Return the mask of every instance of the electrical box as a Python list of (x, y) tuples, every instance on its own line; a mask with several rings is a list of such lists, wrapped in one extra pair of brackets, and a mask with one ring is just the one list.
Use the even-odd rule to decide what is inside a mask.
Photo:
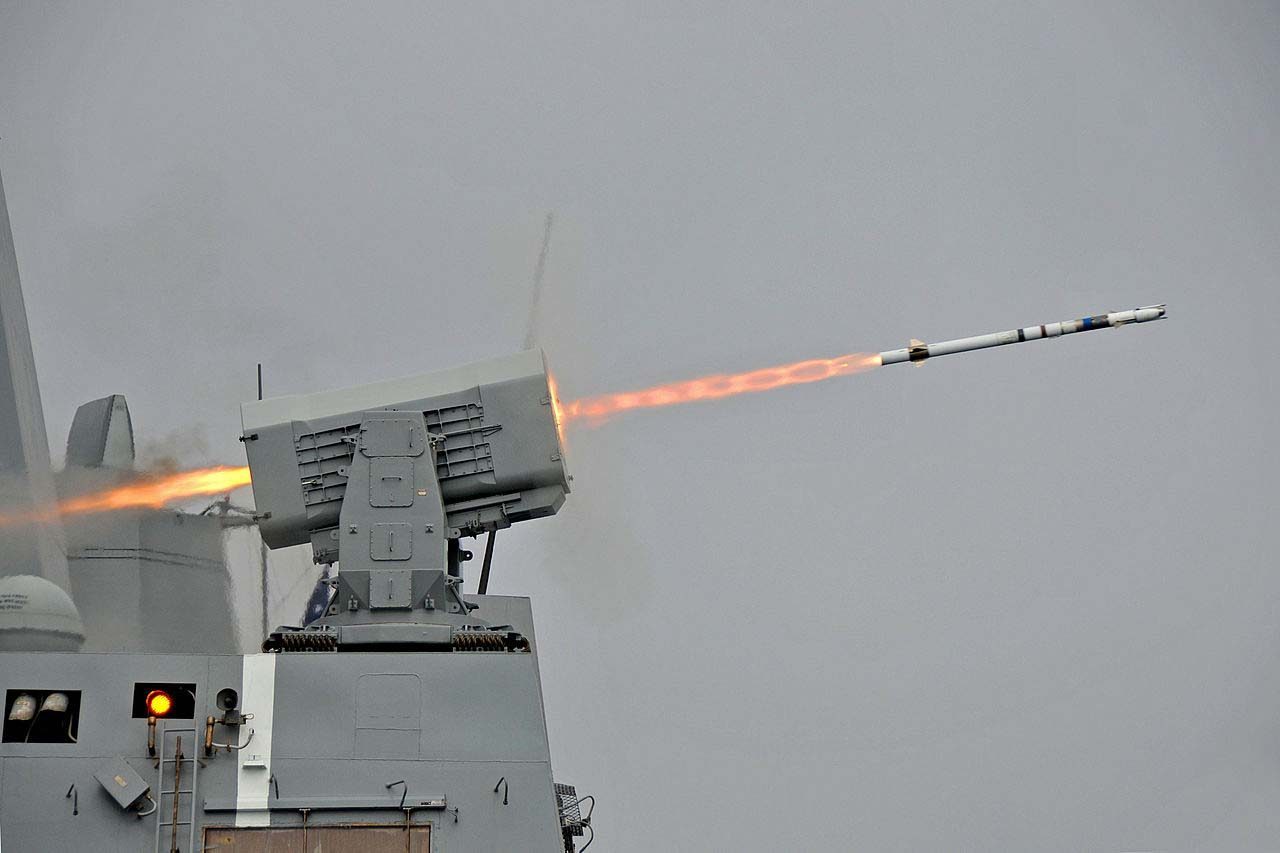
[(94, 773), (94, 777), (112, 797), (122, 809), (129, 809), (150, 792), (150, 787), (124, 758), (118, 756), (110, 759)]

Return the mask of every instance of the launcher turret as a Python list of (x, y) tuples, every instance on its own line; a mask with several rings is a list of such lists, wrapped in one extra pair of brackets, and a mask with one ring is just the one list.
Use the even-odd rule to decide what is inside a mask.
[(268, 638), (268, 646), (318, 648), (518, 648), (523, 638), (492, 630), (469, 615), (470, 608), (459, 592), (461, 562), (468, 557), (457, 540), (556, 513), (570, 489), (553, 390), (541, 352), (531, 351), (434, 373), (340, 390), (250, 402), (242, 406), (243, 433), (263, 540), (271, 549), (310, 542), (316, 562), (339, 564), (335, 595), (326, 615), (307, 629), (281, 629)]

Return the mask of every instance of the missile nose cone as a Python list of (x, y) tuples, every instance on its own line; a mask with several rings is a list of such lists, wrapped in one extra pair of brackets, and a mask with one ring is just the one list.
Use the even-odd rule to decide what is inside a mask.
[(1135, 314), (1136, 322), (1146, 322), (1166, 318), (1166, 304), (1159, 304), (1157, 305), (1147, 306), (1136, 309)]

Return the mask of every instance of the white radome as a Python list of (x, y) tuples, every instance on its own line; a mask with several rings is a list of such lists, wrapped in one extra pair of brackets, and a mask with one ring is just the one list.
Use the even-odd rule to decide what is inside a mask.
[(84, 642), (84, 628), (77, 609), (69, 594), (51, 581), (35, 575), (17, 575), (0, 578), (0, 651), (77, 651)]

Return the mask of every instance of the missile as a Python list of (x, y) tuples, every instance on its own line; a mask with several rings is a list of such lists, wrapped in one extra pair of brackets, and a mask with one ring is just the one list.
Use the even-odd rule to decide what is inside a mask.
[(886, 365), (904, 362), (921, 363), (933, 357), (1047, 338), (1055, 338), (1064, 335), (1163, 319), (1166, 315), (1166, 305), (1160, 304), (1118, 312), (988, 334), (962, 338), (929, 344), (913, 339), (907, 348), (880, 352), (881, 364)]

